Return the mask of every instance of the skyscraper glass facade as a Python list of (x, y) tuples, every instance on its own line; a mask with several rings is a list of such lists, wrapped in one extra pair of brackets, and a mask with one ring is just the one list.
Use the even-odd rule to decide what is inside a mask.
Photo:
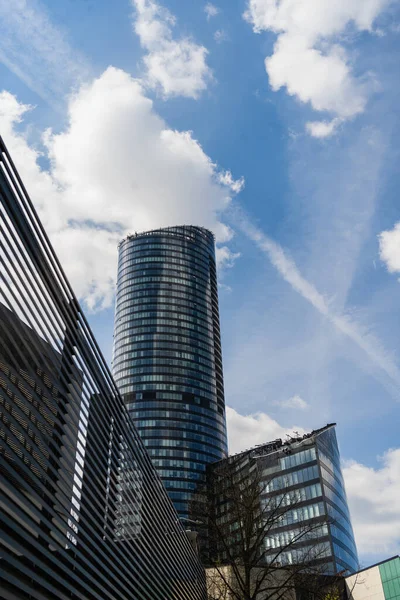
[(214, 238), (211, 232), (203, 228), (191, 226), (176, 226), (129, 236), (120, 244), (114, 336), (113, 373), (129, 412), (180, 515), (188, 517), (188, 504), (198, 482), (204, 479), (207, 464), (225, 457), (227, 449), (222, 364)]

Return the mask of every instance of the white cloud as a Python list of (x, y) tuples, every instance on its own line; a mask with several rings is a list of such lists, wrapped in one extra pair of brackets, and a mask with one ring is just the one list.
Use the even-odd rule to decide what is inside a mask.
[(323, 138), (329, 137), (336, 132), (338, 127), (342, 121), (340, 119), (336, 118), (329, 121), (318, 121), (310, 122), (306, 123), (306, 130), (314, 137), (322, 139)]
[(298, 395), (295, 395), (287, 399), (276, 403), (278, 405), (283, 408), (287, 409), (302, 410), (307, 410), (311, 407), (310, 406), (307, 402)]
[(220, 13), (220, 9), (211, 3), (209, 2), (205, 5), (204, 10), (205, 14), (206, 12), (207, 20), (211, 20), (209, 19), (216, 16)]
[(229, 171), (220, 172), (218, 178), (220, 183), (229, 188), (236, 194), (242, 191), (244, 187), (245, 183), (244, 176), (236, 180), (233, 178), (232, 173), (228, 170)]
[(380, 254), (380, 258), (386, 265), (389, 272), (400, 272), (400, 222), (398, 222), (393, 229), (381, 232), (379, 236)]
[(183, 37), (177, 40), (173, 36), (173, 30), (176, 20), (172, 14), (153, 0), (131, 0), (136, 12), (133, 24), (134, 30), (139, 37), (142, 46), (147, 52), (144, 61), (147, 71), (147, 83), (152, 87), (160, 90), (164, 97), (179, 96), (198, 98), (201, 92), (207, 88), (207, 84), (212, 78), (212, 73), (206, 62), (208, 52), (205, 47), (197, 44), (187, 37)]
[[(7, 92), (0, 93), (0, 129), (35, 205), (77, 293), (93, 309), (109, 306), (115, 286), (117, 243), (126, 233), (177, 224), (197, 224), (213, 229), (220, 244), (232, 237), (232, 232), (219, 218), (241, 185), (225, 172), (221, 173), (190, 133), (170, 129), (154, 110), (152, 101), (145, 96), (142, 86), (123, 71), (111, 67), (89, 85), (84, 86), (70, 101), (67, 128), (58, 135), (48, 130), (44, 138), (46, 156), (50, 161), (49, 172), (38, 166), (40, 155), (15, 128), (29, 109)], [(225, 262), (234, 261), (235, 255), (224, 250)]]
[(280, 424), (265, 413), (259, 412), (247, 415), (242, 415), (232, 408), (227, 406), (226, 411), (228, 438), (229, 454), (233, 454), (253, 447), (258, 444), (266, 443), (274, 440), (278, 438), (285, 438), (286, 434), (291, 434), (295, 431), (301, 434), (306, 432), (300, 427), (284, 428)]
[(221, 43), (228, 40), (229, 39), (227, 33), (222, 29), (217, 29), (214, 34), (214, 38), (217, 43)]
[(343, 471), (350, 510), (358, 548), (361, 554), (380, 554), (388, 556), (400, 553), (400, 449), (389, 449), (380, 459), (381, 467), (374, 469), (353, 461), (345, 461)]
[(331, 309), (329, 300), (324, 297), (315, 286), (303, 277), (294, 261), (284, 253), (283, 248), (251, 223), (241, 209), (237, 206), (232, 209), (231, 215), (236, 226), (244, 232), (267, 256), (271, 263), (282, 277), (306, 300), (340, 332), (353, 341), (368, 357), (373, 364), (387, 375), (390, 381), (386, 385), (395, 398), (399, 398), (398, 386), (400, 385), (400, 370), (395, 359), (384, 347), (381, 343), (367, 328), (362, 326), (345, 313), (336, 313)]
[[(271, 31), (278, 35), (272, 55), (266, 58), (265, 65), (272, 89), (276, 91), (285, 86), (290, 95), (295, 96), (304, 103), (309, 102), (315, 111), (327, 111), (343, 119), (350, 118), (364, 111), (371, 86), (362, 78), (353, 75), (351, 60), (344, 47), (339, 43), (341, 35), (350, 27), (358, 31), (371, 31), (375, 20), (388, 4), (390, 0), (339, 0), (335, 2), (328, 0), (249, 0), (244, 17), (253, 27), (254, 32)], [(312, 135), (316, 127), (307, 129)], [(322, 131), (320, 126), (317, 131)]]
[(38, 0), (0, 0), (0, 61), (29, 87), (44, 99), (57, 107), (64, 93), (87, 78), (90, 68), (85, 58), (76, 51), (71, 49), (65, 36), (61, 30), (53, 25), (48, 15)]
[(235, 262), (241, 255), (240, 253), (235, 253), (231, 251), (229, 247), (225, 246), (221, 246), (216, 248), (216, 259), (218, 268), (220, 269), (233, 267)]

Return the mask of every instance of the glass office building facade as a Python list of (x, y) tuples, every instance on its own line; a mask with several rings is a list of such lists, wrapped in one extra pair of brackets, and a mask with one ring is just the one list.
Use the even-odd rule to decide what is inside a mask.
[[(341, 572), (354, 573), (358, 568), (358, 557), (340, 464), (340, 459), (334, 423), (300, 437), (293, 437), (284, 442), (279, 439), (226, 459), (209, 467), (209, 478), (219, 470), (226, 480), (225, 462), (237, 472), (240, 484), (257, 475), (257, 485), (259, 489), (259, 513), (268, 525), (265, 529), (262, 559), (280, 566), (300, 564), (304, 561), (320, 566), (323, 573), (330, 574)], [(229, 503), (218, 505), (218, 496), (216, 496), (216, 510), (222, 524), (227, 523), (231, 532), (237, 531), (238, 525), (233, 517), (230, 527)]]
[(188, 504), (198, 482), (204, 480), (206, 465), (225, 456), (227, 451), (224, 396), (214, 238), (211, 232), (203, 228), (191, 226), (176, 226), (129, 236), (120, 244), (114, 333), (113, 374), (131, 416), (181, 517), (188, 517)]

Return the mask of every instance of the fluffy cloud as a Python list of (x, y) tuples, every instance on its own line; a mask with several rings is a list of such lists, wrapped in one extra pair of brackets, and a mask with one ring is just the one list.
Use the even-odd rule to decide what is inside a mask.
[(220, 13), (220, 9), (211, 3), (209, 2), (205, 5), (204, 10), (205, 14), (206, 12), (207, 20), (208, 20), (213, 17), (214, 17)]
[(306, 130), (314, 137), (322, 139), (323, 138), (328, 137), (335, 133), (342, 120), (338, 118), (336, 118), (329, 121), (318, 121), (310, 122), (306, 123)]
[(219, 215), (228, 207), (231, 197), (242, 187), (229, 172), (220, 172), (190, 133), (171, 130), (154, 111), (152, 101), (146, 97), (140, 83), (121, 70), (109, 68), (100, 77), (81, 89), (71, 100), (67, 130), (57, 134), (47, 131), (44, 137), (46, 156), (51, 163), (48, 172), (39, 167), (40, 152), (29, 145), (24, 135), (17, 131), (17, 127), (30, 107), (19, 103), (15, 97), (5, 91), (0, 96), (0, 126), (4, 138), (55, 247), (78, 295), (92, 309), (109, 306), (115, 286), (117, 242), (129, 232), (179, 224), (198, 224), (212, 229), (221, 243), (232, 237), (232, 231), (219, 220)]
[(343, 471), (354, 530), (360, 554), (380, 554), (388, 556), (399, 553), (400, 549), (400, 449), (393, 449), (386, 452), (380, 459), (381, 467), (374, 469), (353, 461), (346, 461)]
[(226, 410), (228, 437), (229, 453), (234, 454), (252, 447), (256, 445), (268, 442), (278, 438), (285, 438), (286, 434), (292, 433), (295, 431), (301, 434), (306, 433), (301, 427), (285, 428), (265, 413), (260, 412), (248, 415), (241, 415), (231, 407), (227, 407)]
[(153, 0), (131, 0), (135, 9), (134, 30), (139, 37), (142, 46), (147, 52), (144, 61), (147, 71), (147, 81), (150, 86), (161, 91), (164, 97), (175, 96), (182, 96), (196, 98), (206, 89), (208, 81), (212, 78), (211, 71), (207, 65), (206, 60), (208, 51), (205, 47), (197, 44), (187, 37), (176, 40), (173, 36), (173, 28), (175, 24), (175, 17), (167, 10), (159, 5)]
[[(370, 87), (366, 81), (353, 75), (350, 60), (344, 47), (338, 43), (339, 36), (350, 27), (359, 31), (371, 31), (375, 20), (383, 9), (389, 4), (389, 0), (366, 0), (362, 2), (355, 0), (339, 0), (335, 2), (328, 0), (248, 0), (248, 7), (244, 15), (246, 20), (252, 25), (255, 32), (272, 31), (278, 35), (273, 54), (264, 61), (272, 89), (277, 90), (285, 86), (288, 93), (311, 105), (315, 111), (327, 111), (343, 119), (350, 118), (364, 111)], [(306, 127), (309, 133), (318, 137), (326, 137), (334, 132), (336, 127), (314, 123)]]
[(400, 272), (400, 222), (394, 226), (393, 230), (384, 231), (379, 235), (380, 255), (381, 260), (385, 263), (389, 272)]
[(233, 267), (236, 259), (240, 257), (240, 253), (235, 253), (231, 251), (229, 247), (225, 246), (221, 246), (216, 248), (216, 258), (217, 264), (220, 269)]

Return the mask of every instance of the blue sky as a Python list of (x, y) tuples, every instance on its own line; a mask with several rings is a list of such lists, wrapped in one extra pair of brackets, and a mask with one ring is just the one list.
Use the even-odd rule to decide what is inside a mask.
[(254, 0), (197, 2), (138, 0), (106, 0), (0, 1), (0, 129), (87, 314), (106, 357), (111, 360), (116, 249), (119, 238), (131, 231), (186, 222), (211, 227), (217, 235), (226, 398), (232, 451), (297, 430), (306, 430), (336, 421), (348, 492), (363, 565), (400, 551), (400, 418), (399, 283), (400, 261), (399, 148), (399, 92), (400, 7), (398, 0)]

